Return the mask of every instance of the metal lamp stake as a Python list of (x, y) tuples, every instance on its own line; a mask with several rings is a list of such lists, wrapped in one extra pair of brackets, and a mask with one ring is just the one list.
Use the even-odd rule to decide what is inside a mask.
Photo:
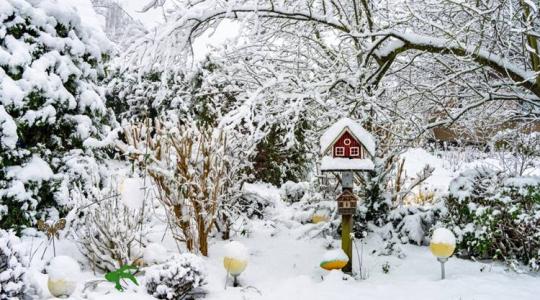
[(436, 259), (440, 262), (441, 266), (441, 279), (445, 279), (445, 264), (448, 260), (448, 258), (438, 258)]

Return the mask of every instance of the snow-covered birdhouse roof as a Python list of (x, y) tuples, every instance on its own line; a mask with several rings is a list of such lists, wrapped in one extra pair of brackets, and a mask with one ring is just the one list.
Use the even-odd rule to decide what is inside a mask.
[(362, 143), (365, 148), (371, 156), (374, 156), (375, 150), (375, 141), (373, 136), (358, 123), (349, 118), (343, 118), (328, 128), (320, 138), (320, 142), (321, 154), (326, 154), (330, 150), (333, 145), (341, 136), (347, 130), (358, 142)]

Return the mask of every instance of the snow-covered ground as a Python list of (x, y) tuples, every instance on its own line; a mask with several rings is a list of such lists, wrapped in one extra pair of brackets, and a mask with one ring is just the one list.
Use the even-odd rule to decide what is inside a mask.
[[(220, 300), (247, 299), (341, 299), (348, 297), (363, 299), (537, 299), (540, 292), (539, 278), (529, 274), (518, 274), (498, 264), (474, 262), (451, 257), (447, 264), (447, 278), (441, 281), (439, 264), (427, 247), (404, 245), (403, 249), (406, 257), (402, 259), (392, 256), (378, 256), (370, 253), (379, 246), (378, 238), (374, 236), (363, 242), (364, 246), (360, 245), (361, 241), (356, 241), (358, 250), (363, 249), (363, 266), (368, 274), (366, 279), (356, 279), (337, 271), (328, 272), (321, 269), (319, 264), (325, 252), (326, 239), (299, 239), (294, 231), (282, 224), (266, 221), (256, 221), (252, 223), (249, 236), (238, 239), (248, 247), (250, 255), (248, 267), (240, 277), (241, 287), (231, 287), (231, 279), (225, 287), (226, 272), (223, 266), (223, 252), (226, 242), (216, 241), (211, 245), (209, 256), (206, 260), (208, 269), (208, 284), (205, 288), (207, 294), (205, 299)], [(143, 287), (122, 293), (115, 291), (111, 284), (105, 283), (100, 286), (96, 292), (88, 293), (88, 299), (140, 300), (155, 299), (145, 294)], [(84, 280), (96, 279), (88, 269), (79, 279)], [(46, 291), (46, 275), (40, 275), (41, 287)], [(82, 299), (80, 283), (77, 295), (72, 299)], [(389, 273), (384, 273), (382, 266), (388, 263)], [(175, 251), (174, 245), (169, 245), (169, 251)], [(358, 259), (356, 259), (354, 269), (358, 270)], [(70, 252), (75, 249), (68, 247)]]
[[(224, 287), (225, 275), (221, 259), (223, 243), (219, 242), (213, 246), (208, 260), (210, 279), (208, 299), (343, 299), (348, 296), (357, 299), (537, 299), (540, 292), (539, 278), (531, 275), (519, 274), (507, 270), (501, 265), (479, 263), (455, 258), (451, 258), (447, 264), (447, 279), (441, 281), (439, 264), (427, 247), (407, 245), (403, 247), (406, 256), (404, 259), (370, 254), (380, 243), (375, 236), (365, 242), (363, 263), (368, 273), (368, 278), (364, 280), (355, 279), (338, 271), (327, 272), (320, 268), (319, 264), (325, 251), (323, 239), (299, 239), (286, 228), (279, 225), (275, 228), (264, 222), (257, 222), (250, 237), (240, 240), (250, 248), (250, 264), (241, 278), (242, 287), (234, 288), (230, 286)], [(382, 266), (388, 262), (390, 269), (388, 273), (382, 272)], [(359, 266), (355, 264), (356, 271)]]
[[(204, 288), (206, 300), (259, 299), (342, 299), (346, 298), (362, 299), (537, 299), (540, 292), (540, 278), (533, 274), (519, 274), (498, 263), (488, 262), (476, 262), (451, 257), (446, 266), (447, 279), (440, 280), (440, 266), (427, 247), (408, 245), (401, 246), (406, 257), (384, 256), (374, 254), (381, 244), (380, 238), (374, 233), (365, 240), (355, 240), (354, 269), (358, 275), (359, 257), (362, 257), (363, 279), (346, 275), (340, 271), (326, 271), (318, 267), (329, 245), (339, 246), (339, 239), (331, 242), (323, 238), (310, 239), (302, 236), (303, 231), (314, 224), (301, 224), (292, 220), (293, 207), (281, 201), (278, 189), (265, 185), (251, 185), (251, 190), (274, 202), (266, 220), (251, 220), (243, 227), (245, 234), (237, 234), (232, 238), (244, 244), (249, 248), (249, 261), (247, 269), (239, 278), (241, 287), (232, 287), (231, 278), (225, 283), (227, 275), (223, 265), (223, 256), (227, 242), (216, 238), (211, 241), (209, 257), (205, 258), (209, 282)], [(101, 283), (95, 291), (82, 293), (84, 282), (104, 278), (99, 273), (95, 275), (87, 266), (78, 279), (80, 283), (72, 299), (117, 300), (144, 300), (155, 299), (145, 293), (143, 276), (139, 277), (140, 287), (131, 285), (124, 293), (116, 291), (110, 283)], [(84, 262), (73, 241), (62, 240), (56, 244), (57, 255), (69, 255)], [(161, 236), (164, 228), (159, 226), (151, 232), (150, 239), (163, 245), (170, 253), (177, 252), (175, 244), (169, 236), (161, 243)], [(43, 262), (35, 258), (33, 276), (41, 287), (44, 297), (49, 297), (46, 286), (47, 276), (39, 271), (44, 267)], [(38, 242), (27, 238), (25, 242), (28, 247), (30, 241), (35, 249)], [(385, 265), (389, 268), (387, 273), (382, 270)], [(44, 257), (51, 256), (50, 250)], [(36, 256), (41, 255), (41, 249)]]

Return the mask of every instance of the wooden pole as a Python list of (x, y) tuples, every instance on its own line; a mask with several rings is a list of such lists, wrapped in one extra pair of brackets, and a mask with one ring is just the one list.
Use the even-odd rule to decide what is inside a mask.
[(341, 237), (342, 239), (341, 246), (343, 250), (346, 254), (348, 256), (349, 260), (346, 266), (341, 270), (344, 272), (349, 274), (352, 273), (352, 258), (353, 260), (352, 251), (352, 241), (351, 237), (352, 225), (352, 215), (342, 215), (342, 226)]
[[(341, 234), (342, 242), (342, 248), (344, 252), (345, 252), (349, 259), (347, 265), (341, 270), (344, 272), (350, 274), (352, 273), (352, 264), (353, 260), (352, 251), (352, 241), (351, 237), (352, 227), (352, 214), (342, 214), (342, 230)], [(353, 184), (353, 172), (349, 171), (344, 171), (346, 172), (342, 172), (342, 188), (343, 192), (349, 190), (352, 194)]]

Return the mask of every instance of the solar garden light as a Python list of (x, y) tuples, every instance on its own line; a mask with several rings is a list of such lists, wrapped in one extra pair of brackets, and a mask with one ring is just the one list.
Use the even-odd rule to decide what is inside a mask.
[(48, 290), (53, 297), (68, 298), (73, 294), (77, 286), (77, 278), (79, 277), (80, 269), (79, 265), (73, 258), (66, 256), (57, 256), (52, 259), (47, 269), (48, 277)]
[(336, 249), (335, 249), (327, 251), (324, 255), (320, 264), (320, 267), (328, 271), (341, 269), (345, 267), (349, 261), (349, 258), (345, 252), (340, 248)]
[(430, 249), (432, 253), (437, 259), (441, 265), (441, 279), (445, 279), (445, 264), (448, 260), (448, 259), (454, 252), (456, 245), (456, 239), (454, 234), (449, 230), (445, 228), (437, 228), (433, 233), (430, 243)]
[(225, 250), (223, 262), (225, 268), (227, 272), (227, 276), (230, 274), (233, 278), (233, 286), (235, 287), (239, 286), (237, 278), (245, 269), (247, 267), (249, 254), (247, 249), (244, 245), (237, 241), (233, 241), (225, 246), (224, 250)]

